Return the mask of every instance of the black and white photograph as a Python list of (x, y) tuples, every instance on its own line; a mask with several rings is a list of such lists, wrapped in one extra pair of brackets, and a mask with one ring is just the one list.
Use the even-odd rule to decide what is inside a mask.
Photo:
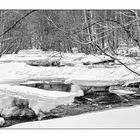
[(0, 9), (0, 129), (39, 129), (66, 128), (70, 129), (87, 128), (140, 128), (140, 9)]

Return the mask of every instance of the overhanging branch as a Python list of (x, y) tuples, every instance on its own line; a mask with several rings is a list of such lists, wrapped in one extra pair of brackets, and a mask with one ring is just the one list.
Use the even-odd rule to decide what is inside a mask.
[(7, 30), (1, 34), (0, 33), (0, 37), (1, 37), (11, 30), (12, 29), (22, 20), (28, 16), (32, 13), (38, 10), (32, 10), (26, 14), (18, 20), (9, 28)]

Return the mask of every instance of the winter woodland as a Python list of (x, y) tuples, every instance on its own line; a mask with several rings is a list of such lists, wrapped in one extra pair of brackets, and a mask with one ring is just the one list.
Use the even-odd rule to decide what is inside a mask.
[(140, 31), (140, 10), (0, 10), (0, 127), (17, 128), (140, 128), (140, 121), (138, 117), (140, 114)]

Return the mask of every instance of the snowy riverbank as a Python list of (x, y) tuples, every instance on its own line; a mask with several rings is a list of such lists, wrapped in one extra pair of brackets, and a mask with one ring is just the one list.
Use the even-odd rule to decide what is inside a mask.
[(140, 114), (140, 105), (138, 106), (131, 107), (125, 108), (120, 108), (106, 111), (89, 113), (76, 116), (72, 116), (68, 117), (54, 119), (48, 120), (31, 122), (14, 125), (8, 128), (140, 128), (140, 122), (139, 118)]

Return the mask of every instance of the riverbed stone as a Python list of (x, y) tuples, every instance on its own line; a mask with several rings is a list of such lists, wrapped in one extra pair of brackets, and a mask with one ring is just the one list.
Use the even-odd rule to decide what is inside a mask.
[(0, 117), (0, 127), (4, 125), (5, 123), (5, 121), (3, 117)]

